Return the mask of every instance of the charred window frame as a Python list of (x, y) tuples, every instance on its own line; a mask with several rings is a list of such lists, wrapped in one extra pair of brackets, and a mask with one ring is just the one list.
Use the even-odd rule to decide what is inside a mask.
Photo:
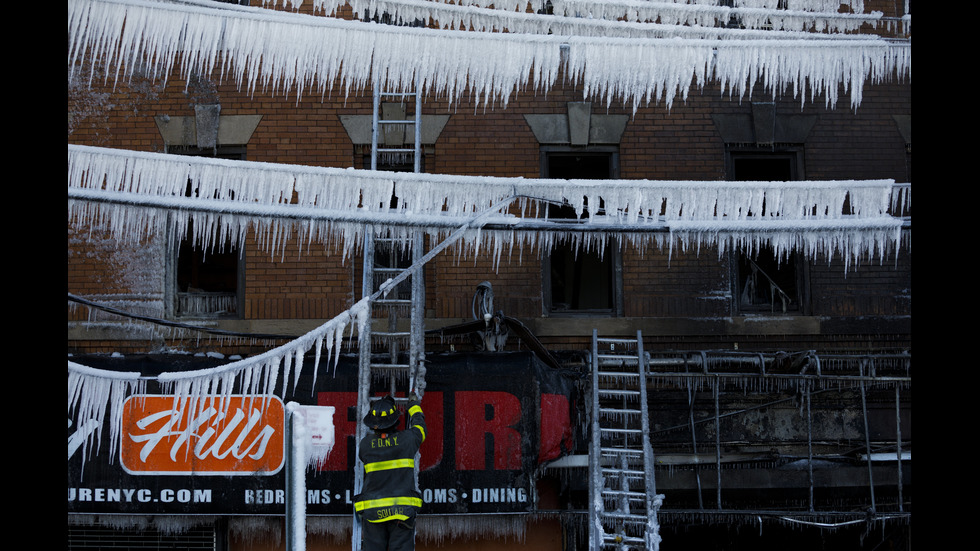
[[(167, 259), (167, 285), (166, 289), (168, 314), (175, 319), (241, 319), (244, 308), (244, 256), (234, 239), (223, 243), (213, 243), (206, 247), (194, 241), (193, 228), (189, 227), (186, 235), (180, 242), (175, 244)], [(166, 151), (171, 154), (244, 160), (246, 148), (242, 146), (220, 146), (216, 148), (204, 148), (184, 146), (170, 146)], [(193, 181), (189, 181), (185, 193), (189, 197), (197, 195), (198, 191)]]
[[(756, 314), (772, 314), (805, 315), (809, 314), (809, 274), (808, 265), (803, 257), (795, 251), (777, 257), (772, 246), (764, 245), (753, 251), (736, 250), (730, 253), (732, 277), (733, 315)], [(727, 152), (726, 168), (731, 180), (740, 181), (789, 181), (800, 180), (804, 172), (802, 146), (783, 146), (779, 147), (730, 147)]]
[[(544, 315), (572, 316), (581, 315), (621, 316), (623, 311), (622, 284), (622, 268), (620, 245), (617, 240), (609, 240), (600, 256), (599, 251), (579, 249), (571, 243), (558, 243), (542, 260), (542, 287)], [(544, 146), (541, 150), (541, 173), (544, 178), (565, 179), (616, 179), (619, 174), (619, 155), (617, 147), (578, 147)], [(566, 220), (571, 224), (577, 223), (574, 210), (568, 205), (549, 205), (547, 212), (548, 218)]]

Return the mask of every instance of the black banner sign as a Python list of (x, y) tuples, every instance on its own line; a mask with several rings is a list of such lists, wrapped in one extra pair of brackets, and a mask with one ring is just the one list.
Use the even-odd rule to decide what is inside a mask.
[[(69, 419), (68, 512), (147, 514), (283, 514), (286, 497), (284, 472), (281, 401), (239, 398), (227, 412), (207, 409), (179, 422), (168, 415), (169, 408), (156, 408), (154, 400), (130, 399), (123, 421), (120, 449), (109, 454), (108, 429), (103, 430), (103, 440), (97, 448), (74, 447), (91, 425), (82, 419)], [(524, 353), (435, 355), (429, 358), (422, 406), (427, 422), (426, 439), (421, 450), (419, 482), (426, 513), (476, 513), (533, 511), (533, 484), (538, 466), (571, 451), (575, 393), (574, 381)], [(350, 514), (353, 494), (357, 388), (357, 363), (355, 358), (342, 358), (335, 373), (317, 375), (316, 388), (311, 388), (312, 374), (304, 373), (298, 388), (284, 399), (307, 405), (334, 406), (335, 442), (330, 456), (318, 471), (307, 470), (307, 514)]]

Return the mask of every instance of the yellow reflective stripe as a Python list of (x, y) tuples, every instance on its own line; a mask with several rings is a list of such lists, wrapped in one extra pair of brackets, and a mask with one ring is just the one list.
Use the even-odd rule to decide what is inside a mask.
[(415, 428), (419, 430), (421, 434), (422, 438), (423, 443), (426, 437), (424, 428), (420, 425), (413, 425), (413, 428)]
[(416, 405), (410, 408), (408, 412), (410, 416), (414, 415), (417, 413), (422, 413), (422, 410), (420, 406)]
[(405, 515), (395, 514), (397, 515), (392, 515), (381, 519), (373, 520), (368, 520), (368, 522), (375, 523), (379, 523), (389, 521), (393, 519), (396, 520), (407, 520), (409, 517)]
[(388, 507), (398, 505), (406, 505), (422, 508), (422, 499), (414, 497), (396, 497), (394, 498), (385, 498), (363, 501), (355, 504), (355, 511), (362, 511), (366, 509)]
[(408, 458), (410, 459), (400, 459), (376, 462), (364, 464), (365, 472), (371, 472), (401, 468), (414, 468), (414, 459)]

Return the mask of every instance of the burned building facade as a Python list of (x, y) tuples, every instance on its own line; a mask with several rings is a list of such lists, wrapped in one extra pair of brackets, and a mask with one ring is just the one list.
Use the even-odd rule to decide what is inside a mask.
[[(752, 23), (748, 2), (677, 26), (722, 34), (677, 35), (691, 49), (670, 49), (661, 35), (612, 36), (613, 29), (639, 27), (658, 34), (671, 16), (666, 3), (656, 18), (613, 17), (590, 36), (573, 22), (571, 0), (511, 11), (428, 3), (427, 26), (390, 26), (360, 5), (288, 7), (82, 0), (69, 3), (68, 157), (69, 546), (140, 531), (158, 538), (200, 538), (216, 549), (267, 549), (284, 545), (284, 453), (246, 460), (258, 449), (288, 449), (281, 433), (289, 401), (334, 408), (332, 453), (307, 474), (308, 549), (349, 548), (356, 528), (348, 500), (356, 488), (355, 438), (367, 396), (421, 386), (431, 435), (421, 453), (419, 482), (425, 498), (418, 547), (573, 549), (676, 547), (714, 549), (908, 548), (911, 536), (911, 112), (909, 8), (884, 2), (832, 2), (854, 29), (792, 31), (776, 16), (820, 11), (813, 2), (767, 9), (768, 24)], [(153, 425), (167, 407), (135, 396), (178, 396), (207, 386), (235, 397), (247, 418), (253, 393), (275, 397), (254, 426), (272, 427), (260, 437), (198, 414), (198, 430)], [(371, 8), (411, 22), (421, 17), (410, 1)], [(440, 19), (457, 18), (469, 31), (438, 28)], [(691, 61), (703, 41), (709, 44), (706, 62)]]

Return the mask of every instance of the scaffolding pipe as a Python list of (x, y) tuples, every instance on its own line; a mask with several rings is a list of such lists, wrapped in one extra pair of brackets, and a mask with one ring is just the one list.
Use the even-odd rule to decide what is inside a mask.
[(807, 429), (808, 463), (809, 499), (809, 511), (814, 513), (814, 485), (813, 462), (813, 447), (812, 424), (811, 395), (810, 385), (804, 381), (804, 388), (805, 390), (804, 399), (806, 403)]
[[(599, 511), (602, 489), (597, 487), (598, 482), (601, 478), (601, 457), (596, 457), (596, 453), (590, 453), (589, 458), (590, 469), (589, 498), (589, 520), (590, 532), (589, 547), (590, 551), (601, 551), (603, 537), (599, 515)], [(592, 383), (591, 387), (592, 415), (591, 423), (592, 439), (592, 450), (597, 450), (601, 448), (601, 441), (599, 423), (599, 408), (598, 377), (599, 366), (598, 349), (598, 331), (593, 328), (592, 341)]]
[[(688, 388), (689, 408), (689, 424), (691, 433), (693, 452), (696, 458), (698, 452), (696, 438), (695, 424), (693, 415), (694, 407), (694, 392), (689, 380)], [(696, 479), (699, 510), (704, 508), (703, 502), (700, 474), (700, 465), (696, 463), (694, 469)]]
[[(865, 386), (863, 380), (860, 382), (860, 389), (862, 409), (864, 423), (866, 452), (868, 457), (867, 460), (868, 475), (871, 503), (871, 509), (870, 511), (873, 516), (876, 512), (876, 508), (874, 488), (872, 463), (871, 459), (872, 451), (870, 441), (870, 431), (867, 410)], [(859, 367), (863, 373), (864, 362)]]
[[(233, 201), (212, 200), (205, 202), (195, 198), (149, 196), (130, 193), (68, 187), (67, 199), (140, 207), (212, 213), (223, 215), (236, 215), (285, 220), (323, 220), (339, 223), (372, 224), (385, 224), (392, 227), (420, 227), (432, 229), (450, 229), (464, 224), (467, 218), (456, 216), (409, 214), (401, 211), (398, 218), (389, 217), (386, 213), (325, 209), (293, 206), (287, 211), (282, 210), (283, 205), (266, 205)], [(658, 220), (654, 221), (641, 219), (633, 224), (601, 221), (570, 224), (551, 220), (523, 218), (509, 215), (502, 215), (486, 222), (482, 227), (487, 231), (512, 231), (607, 234), (668, 233), (672, 231), (670, 223)], [(869, 219), (862, 224), (850, 226), (853, 230), (870, 229), (884, 229), (879, 219)], [(803, 225), (790, 221), (780, 228), (785, 231), (814, 231), (813, 225)], [(716, 231), (746, 231), (746, 226), (733, 226)], [(911, 229), (910, 221), (902, 223), (902, 229)], [(521, 195), (522, 199), (535, 200), (535, 198)], [(613, 217), (605, 215), (602, 220)]]
[(898, 508), (899, 512), (904, 512), (903, 505), (903, 485), (902, 462), (902, 449), (900, 405), (900, 390), (899, 385), (895, 385), (896, 430), (896, 446), (897, 462)]
[(716, 447), (716, 462), (717, 484), (716, 493), (717, 509), (722, 510), (721, 489), (722, 485), (721, 474), (722, 470), (721, 463), (721, 455), (720, 436), (721, 432), (720, 421), (720, 407), (719, 403), (720, 383), (716, 378), (713, 383), (714, 406), (716, 431), (715, 441)]
[(870, 376), (853, 376), (841, 375), (837, 376), (825, 375), (777, 374), (768, 374), (764, 376), (748, 373), (713, 373), (709, 374), (670, 372), (650, 372), (649, 377), (684, 379), (689, 381), (695, 379), (711, 379), (720, 378), (743, 379), (780, 380), (803, 382), (801, 381), (827, 381), (848, 382), (856, 385), (866, 383), (878, 384), (883, 383), (906, 384), (911, 382), (911, 377), (900, 377), (884, 376), (880, 377)]

